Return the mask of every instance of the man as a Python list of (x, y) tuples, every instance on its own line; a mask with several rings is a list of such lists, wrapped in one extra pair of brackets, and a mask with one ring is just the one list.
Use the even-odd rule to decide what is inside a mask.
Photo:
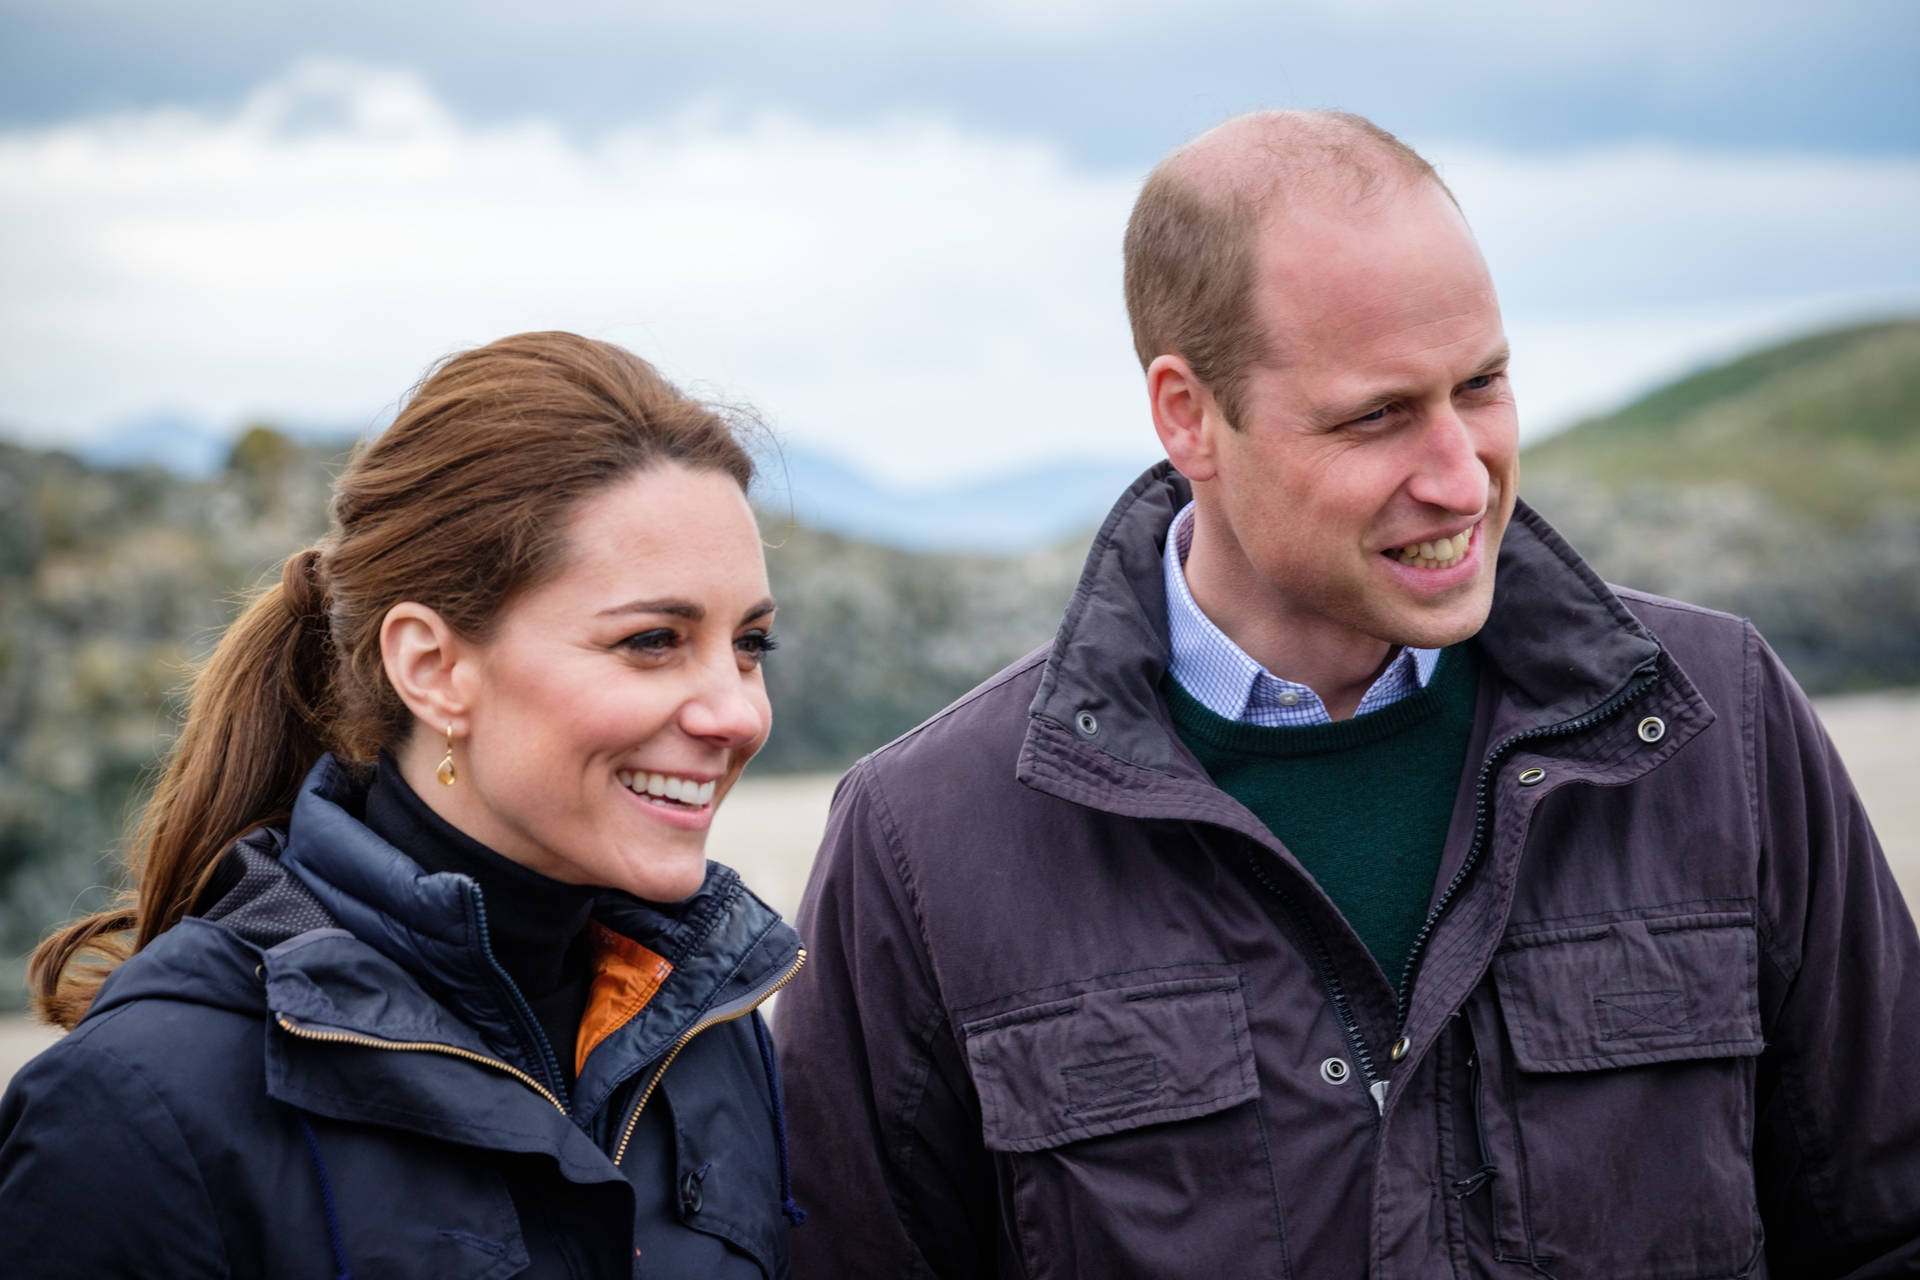
[(1734, 618), (1604, 585), (1517, 496), (1517, 433), (1500, 312), (1484, 262), (1452, 197), (1422, 159), (1363, 119), (1271, 112), (1231, 122), (1170, 157), (1147, 181), (1127, 233), (1126, 291), (1154, 423), (1170, 462), (1138, 480), (1103, 525), (1055, 641), (854, 768), (842, 784), (799, 922), (814, 957), (778, 1017), (799, 1198), (813, 1216), (794, 1240), (796, 1277), (1436, 1276), (1681, 1277), (1915, 1274), (1920, 1247), (1920, 942), (1845, 774), (1801, 693), (1749, 626)]

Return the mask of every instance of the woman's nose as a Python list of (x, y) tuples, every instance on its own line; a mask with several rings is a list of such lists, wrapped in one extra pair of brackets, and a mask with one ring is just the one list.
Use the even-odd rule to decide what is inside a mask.
[(761, 681), (756, 673), (742, 671), (730, 657), (724, 670), (705, 671), (700, 686), (682, 707), (682, 726), (690, 735), (717, 741), (730, 748), (752, 744), (765, 737), (770, 726), (770, 710)]

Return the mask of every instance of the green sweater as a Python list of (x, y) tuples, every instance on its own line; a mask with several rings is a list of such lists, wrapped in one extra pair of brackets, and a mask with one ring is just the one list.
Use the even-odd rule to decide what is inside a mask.
[(1164, 688), (1176, 731), (1217, 784), (1256, 815), (1301, 863), (1335, 904), (1397, 988), (1431, 898), (1474, 717), (1477, 680), (1472, 648), (1464, 643), (1445, 649), (1428, 686), (1379, 710), (1335, 724), (1287, 728), (1254, 726), (1216, 716), (1170, 678)]

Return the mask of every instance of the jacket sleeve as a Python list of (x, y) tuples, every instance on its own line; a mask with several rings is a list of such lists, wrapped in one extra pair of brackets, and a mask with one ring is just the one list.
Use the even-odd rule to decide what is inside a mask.
[(978, 1107), (930, 970), (910, 875), (899, 855), (898, 832), (868, 760), (842, 780), (800, 910), (798, 926), (810, 949), (808, 970), (782, 997), (774, 1026), (786, 1086), (797, 1198), (809, 1217), (791, 1238), (794, 1280), (993, 1276), (995, 1272), (993, 1171), (981, 1142)]
[(135, 1066), (77, 1037), (44, 1052), (16, 1075), (0, 1102), (0, 1232), (7, 1267), (35, 1277), (99, 1280), (114, 1277), (220, 1277), (228, 1274), (214, 1207), (198, 1166), (172, 1114), (144, 1082)]
[(1779, 1276), (1869, 1278), (1920, 1272), (1920, 983), (1920, 947), (1912, 917), (1838, 755), (1807, 700), (1774, 655), (1749, 628), (1748, 707), (1761, 868), (1762, 941), (1760, 1002), (1767, 1047), (1759, 1065), (1755, 1159), (1771, 1269)]

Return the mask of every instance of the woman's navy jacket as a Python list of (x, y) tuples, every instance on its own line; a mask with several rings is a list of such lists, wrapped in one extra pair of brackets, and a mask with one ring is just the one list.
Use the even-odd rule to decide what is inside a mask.
[(328, 757), (309, 775), (287, 831), (258, 830), (229, 852), (222, 895), (119, 967), (77, 1029), (18, 1073), (0, 1106), (0, 1269), (13, 1276), (532, 1277), (784, 1277), (788, 1220), (801, 1216), (788, 1195), (776, 1079), (757, 1007), (796, 973), (803, 958), (795, 933), (718, 863), (694, 898), (666, 906), (607, 891), (595, 905), (596, 979), (569, 1089), (523, 1001), (490, 955), (481, 892), (467, 876), (426, 873), (358, 821), (363, 789), (351, 770)]

